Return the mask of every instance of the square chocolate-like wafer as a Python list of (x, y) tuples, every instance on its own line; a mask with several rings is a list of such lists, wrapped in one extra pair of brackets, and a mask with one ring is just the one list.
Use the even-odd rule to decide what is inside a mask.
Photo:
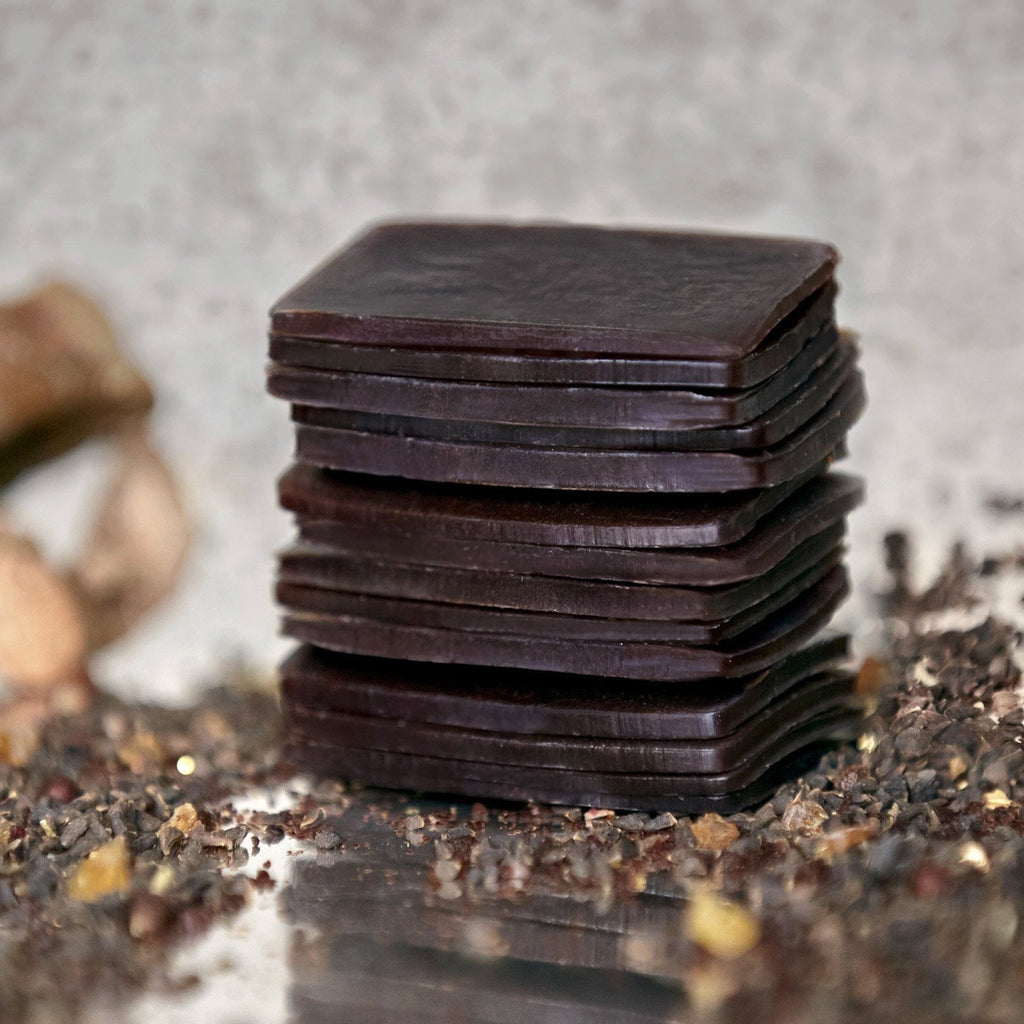
[(777, 376), (806, 350), (835, 338), (834, 312), (835, 284), (824, 285), (788, 313), (749, 354), (731, 363), (684, 357), (575, 356), (549, 352), (540, 354), (409, 345), (406, 341), (390, 345), (356, 344), (321, 338), (300, 338), (272, 332), (270, 336), (270, 358), (283, 365), (427, 379), (522, 384), (647, 386), (747, 391)]
[(382, 769), (409, 780), (421, 778), (440, 791), (508, 799), (529, 797), (566, 802), (565, 795), (583, 784), (590, 802), (605, 806), (660, 807), (689, 812), (732, 805), (769, 784), (775, 770), (808, 744), (855, 726), (858, 715), (852, 696), (852, 676), (840, 666), (846, 652), (844, 638), (834, 636), (811, 645), (756, 676), (729, 683), (709, 679), (684, 689), (648, 685), (623, 694), (614, 682), (495, 669), (484, 683), (472, 669), (421, 665), (332, 654), (302, 647), (281, 668), (293, 754), (324, 769), (380, 778)]
[[(412, 507), (424, 509), (418, 529), (414, 516), (381, 517), (377, 523), (367, 522), (358, 508), (350, 518), (344, 481), (339, 481), (337, 490), (321, 477), (316, 487), (299, 495), (295, 476), (283, 482), (284, 505), (296, 512), (300, 537), (305, 541), (379, 561), (599, 581), (708, 587), (744, 581), (770, 572), (803, 542), (837, 525), (861, 502), (862, 488), (858, 480), (843, 474), (829, 474), (809, 480), (757, 521), (736, 542), (719, 546), (688, 546), (670, 543), (674, 536), (691, 536), (699, 520), (696, 514), (687, 522), (687, 513), (699, 503), (689, 495), (679, 496), (680, 530), (660, 527), (657, 538), (669, 542), (647, 547), (538, 543), (515, 539), (492, 540), (481, 537), (461, 537), (449, 529), (451, 522), (439, 525), (428, 510), (433, 503), (428, 498)], [(518, 504), (497, 511), (490, 521), (476, 520), (480, 530), (506, 531), (503, 536), (518, 537), (514, 512), (532, 513)], [(562, 518), (552, 536), (566, 536), (572, 532), (567, 506), (558, 510)], [(632, 505), (633, 524), (651, 524), (640, 504)], [(543, 512), (536, 508), (525, 524), (531, 533)], [(633, 525), (623, 512), (623, 530)], [(446, 504), (443, 495), (435, 494), (438, 506)], [(545, 511), (553, 510), (551, 501), (542, 502)], [(599, 511), (590, 522), (603, 518)]]
[(430, 346), (435, 349), (689, 359), (731, 366), (750, 356), (810, 297), (830, 283), (838, 254), (827, 244), (803, 240), (556, 225), (400, 223), (376, 227), (337, 254), (277, 302), (270, 313), (274, 335), (331, 340), (360, 345)]
[[(713, 425), (718, 414), (710, 408), (692, 410), (697, 427), (681, 427), (689, 413), (676, 392), (658, 389), (645, 392), (645, 403), (637, 403), (621, 389), (597, 388), (539, 389), (548, 413), (533, 415), (527, 403), (528, 395), (478, 394), (481, 385), (470, 385), (470, 405), (458, 403), (459, 394), (434, 392), (429, 402), (416, 404), (417, 388), (407, 395), (379, 396), (369, 392), (362, 402), (348, 391), (348, 400), (332, 395), (329, 387), (321, 390), (322, 381), (333, 379), (328, 375), (312, 378), (317, 371), (290, 370), (290, 388), (279, 388), (283, 377), (272, 371), (268, 386), (281, 397), (288, 397), (287, 391), (314, 404), (294, 404), (292, 416), (294, 423), (370, 433), (388, 433), (452, 442), (591, 449), (717, 450), (722, 451), (769, 446), (787, 438), (814, 417), (855, 373), (855, 347), (846, 341), (811, 366), (777, 402), (769, 402), (774, 395), (764, 395), (765, 404), (738, 402), (720, 410), (723, 425)], [(408, 378), (373, 378), (377, 381), (404, 380)], [(499, 400), (506, 399), (504, 411), (499, 411)]]

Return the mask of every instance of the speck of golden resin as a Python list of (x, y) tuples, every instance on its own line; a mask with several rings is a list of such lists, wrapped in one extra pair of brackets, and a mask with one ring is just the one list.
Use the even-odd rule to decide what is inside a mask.
[(73, 900), (86, 903), (93, 903), (108, 895), (126, 892), (130, 881), (129, 855), (124, 837), (119, 836), (100, 846), (79, 863), (68, 879), (68, 896)]

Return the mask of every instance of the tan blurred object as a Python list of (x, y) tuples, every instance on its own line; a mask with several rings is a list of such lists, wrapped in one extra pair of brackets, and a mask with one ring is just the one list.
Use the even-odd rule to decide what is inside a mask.
[(34, 543), (5, 524), (0, 512), (0, 688), (10, 689), (10, 699), (0, 703), (0, 761), (21, 764), (33, 755), (43, 722), (54, 714), (75, 714), (86, 707), (95, 691), (86, 666), (88, 653), (121, 636), (173, 588), (188, 546), (187, 518), (171, 472), (146, 439), (145, 417), (154, 402), (148, 381), (126, 360), (104, 315), (92, 301), (70, 285), (55, 283), (18, 302), (0, 306), (0, 488), (24, 469), (61, 453), (96, 433), (108, 433), (117, 445), (117, 469), (77, 563), (65, 574), (46, 563)]
[(0, 677), (21, 689), (46, 690), (74, 674), (83, 662), (86, 646), (86, 628), (81, 608), (72, 590), (58, 574), (45, 563), (33, 544), (24, 538), (0, 532)]
[(120, 464), (81, 555), (68, 578), (83, 608), (88, 629), (88, 648), (94, 651), (121, 636), (173, 589), (185, 558), (189, 542), (188, 520), (173, 476), (141, 431), (120, 438)]
[(0, 704), (0, 764), (8, 764), (18, 767), (28, 762), (38, 743), (40, 726), (51, 713), (49, 702), (45, 699), (36, 697), (23, 697)]
[(15, 698), (0, 704), (0, 762), (18, 765), (25, 763), (37, 746), (40, 725), (54, 712), (76, 713), (86, 705), (91, 695), (92, 685), (83, 669), (86, 644), (86, 626), (80, 605), (67, 583), (45, 563), (35, 546), (29, 540), (6, 531), (0, 523), (0, 682), (13, 688)]
[(70, 285), (55, 282), (17, 302), (0, 306), (0, 486), (6, 484), (24, 469), (68, 450), (88, 436), (114, 428), (128, 420), (143, 416), (152, 406), (153, 394), (145, 378), (123, 357), (108, 320), (90, 299)]

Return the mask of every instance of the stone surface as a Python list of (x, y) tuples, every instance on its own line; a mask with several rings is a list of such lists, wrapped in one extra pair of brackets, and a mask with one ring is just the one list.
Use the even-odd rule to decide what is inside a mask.
[[(965, 525), (984, 487), (1012, 495), (1024, 491), (1017, 441), (1024, 428), (1024, 358), (1018, 336), (1024, 310), (1021, 171), (1024, 149), (1017, 112), (1024, 86), (1024, 9), (1010, 0), (944, 0), (841, 5), (805, 0), (770, 9), (751, 0), (729, 4), (597, 0), (484, 6), (468, 1), (253, 4), (237, 1), (128, 5), (102, 0), (56, 5), (0, 0), (0, 291), (13, 293), (51, 275), (69, 276), (100, 297), (161, 395), (155, 427), (186, 483), (197, 526), (197, 547), (180, 594), (129, 643), (107, 655), (103, 674), (157, 697), (179, 696), (212, 665), (239, 651), (269, 665), (280, 651), (270, 590), (272, 551), (290, 532), (274, 498), (273, 478), (287, 461), (292, 435), (283, 410), (263, 395), (266, 308), (319, 259), (374, 218), (456, 214), (764, 231), (828, 239), (842, 251), (840, 318), (861, 333), (872, 408), (852, 436), (852, 466), (870, 479), (870, 506), (855, 518), (852, 553), (861, 599), (877, 584), (867, 576), (881, 533), (912, 518), (938, 539)], [(66, 502), (96, 482), (84, 455), (63, 479), (48, 471), (18, 489), (15, 512), (67, 543)]]

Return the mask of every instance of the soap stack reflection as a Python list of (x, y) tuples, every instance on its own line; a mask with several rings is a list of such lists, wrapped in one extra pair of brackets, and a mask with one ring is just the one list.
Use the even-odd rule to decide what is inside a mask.
[[(347, 851), (296, 864), (293, 884), (284, 891), (290, 919), (297, 927), (292, 963), (291, 1019), (309, 1024), (352, 1019), (373, 1024), (398, 1021), (480, 1024), (622, 1024), (673, 1020), (684, 1005), (686, 979), (700, 963), (700, 954), (685, 937), (685, 891), (666, 876), (650, 891), (622, 900), (613, 898), (621, 881), (623, 842), (636, 850), (636, 841), (675, 845), (676, 830), (630, 834), (604, 819), (593, 828), (563, 820), (523, 823), (531, 833), (543, 824), (554, 839), (580, 829), (581, 841), (558, 847), (562, 859), (516, 872), (528, 856), (555, 847), (548, 838), (531, 842), (514, 819), (446, 829), (444, 824), (471, 819), (472, 808), (420, 802), (414, 811), (370, 793), (333, 825), (348, 838)], [(395, 835), (395, 820), (422, 825), (404, 835)], [(574, 873), (561, 870), (574, 857)], [(440, 881), (457, 872), (458, 883)], [(442, 838), (465, 830), (472, 835)]]

